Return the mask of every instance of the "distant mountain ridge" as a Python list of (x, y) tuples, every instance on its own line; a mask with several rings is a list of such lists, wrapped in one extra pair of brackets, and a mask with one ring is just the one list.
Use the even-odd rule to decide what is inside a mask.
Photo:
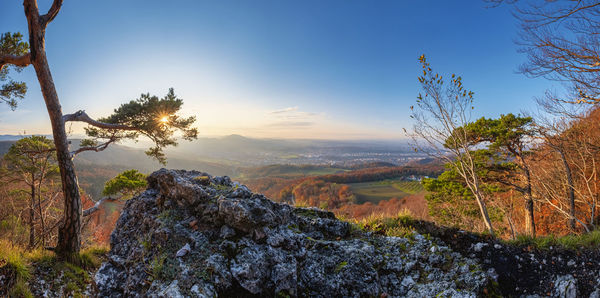
[[(0, 135), (0, 141), (15, 141), (21, 139), (25, 137), (32, 136), (30, 135), (19, 135), (3, 134), (5, 135)], [(52, 136), (50, 135), (37, 134), (33, 134), (33, 135), (40, 136), (45, 136), (49, 138), (52, 138)]]

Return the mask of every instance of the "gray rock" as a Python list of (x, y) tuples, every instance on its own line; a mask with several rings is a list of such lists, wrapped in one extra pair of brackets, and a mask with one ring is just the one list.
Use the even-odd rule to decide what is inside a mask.
[(488, 246), (488, 244), (486, 243), (479, 242), (481, 243), (477, 243), (473, 245), (473, 250), (477, 252), (481, 252), (484, 247)]
[(554, 290), (553, 295), (554, 297), (569, 298), (577, 298), (577, 291), (576, 280), (573, 276), (569, 274), (570, 275), (558, 276), (554, 282)]
[(156, 293), (149, 295), (149, 297), (166, 298), (184, 298), (184, 295), (181, 294), (178, 284), (178, 280), (174, 280), (166, 287), (162, 289)]
[(186, 243), (179, 251), (177, 251), (176, 255), (177, 257), (181, 257), (185, 256), (189, 252), (191, 248), (189, 244), (190, 243)]
[(236, 235), (236, 233), (234, 229), (226, 225), (223, 225), (220, 230), (220, 237), (225, 239), (230, 238)]
[(481, 269), (476, 260), (464, 257), (442, 244), (416, 233), (410, 239), (375, 235), (371, 233), (356, 232), (350, 236), (350, 224), (336, 219), (333, 213), (313, 208), (294, 208), (288, 205), (275, 203), (260, 195), (251, 193), (247, 187), (233, 182), (227, 177), (214, 177), (202, 172), (161, 169), (149, 176), (149, 188), (143, 193), (127, 202), (111, 238), (109, 258), (95, 275), (100, 297), (146, 296), (153, 297), (269, 296), (354, 297), (386, 295), (390, 296), (423, 297), (440, 295), (451, 297), (476, 297), (496, 279), (494, 272)]

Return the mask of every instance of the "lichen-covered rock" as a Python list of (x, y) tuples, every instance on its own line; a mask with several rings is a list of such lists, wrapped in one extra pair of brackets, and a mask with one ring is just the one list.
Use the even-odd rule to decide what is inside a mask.
[(331, 212), (310, 208), (297, 208), (273, 202), (226, 177), (213, 177), (205, 173), (162, 169), (149, 176), (149, 188), (143, 193), (127, 202), (111, 238), (109, 258), (96, 273), (95, 280), (101, 297), (145, 296), (154, 297), (203, 297), (224, 296), (300, 296), (329, 297), (398, 296), (421, 297), (438, 295), (448, 297), (473, 297), (487, 293), (494, 282), (494, 272), (482, 269), (474, 259), (464, 257), (440, 243), (417, 234), (408, 238), (386, 237), (358, 231), (352, 232), (349, 223), (337, 220)]
[(554, 283), (555, 284), (554, 297), (574, 298), (578, 297), (577, 296), (577, 287), (576, 283), (577, 283), (576, 279), (571, 275), (566, 275), (564, 276), (558, 276)]

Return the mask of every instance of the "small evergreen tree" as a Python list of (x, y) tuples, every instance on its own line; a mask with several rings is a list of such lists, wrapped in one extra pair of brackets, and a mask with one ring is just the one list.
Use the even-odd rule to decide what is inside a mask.
[(136, 170), (132, 169), (119, 174), (105, 183), (105, 186), (103, 190), (103, 194), (107, 196), (111, 196), (116, 195), (123, 199), (127, 199), (138, 194), (145, 189), (147, 185), (146, 176), (145, 174), (140, 173)]

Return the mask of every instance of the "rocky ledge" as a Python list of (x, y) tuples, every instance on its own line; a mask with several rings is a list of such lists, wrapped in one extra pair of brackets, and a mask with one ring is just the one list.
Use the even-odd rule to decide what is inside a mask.
[[(94, 275), (99, 297), (232, 297), (368, 297), (412, 297), (545, 296), (568, 297), (583, 296), (598, 297), (598, 263), (592, 266), (573, 255), (563, 261), (574, 259), (575, 265), (562, 266), (563, 259), (541, 252), (534, 253), (460, 231), (428, 225), (427, 234), (407, 233), (405, 237), (388, 237), (361, 230), (346, 222), (337, 220), (332, 213), (312, 208), (298, 208), (274, 202), (225, 177), (217, 177), (201, 172), (162, 169), (148, 176), (149, 186), (144, 193), (128, 201), (111, 236), (111, 248), (107, 260)], [(573, 270), (580, 262), (583, 267)]]
[(416, 233), (407, 238), (381, 236), (356, 230), (349, 223), (337, 220), (332, 213), (312, 208), (298, 208), (274, 202), (225, 177), (216, 177), (200, 172), (161, 169), (148, 177), (149, 187), (145, 192), (127, 202), (111, 238), (111, 249), (108, 259), (94, 276), (101, 297), (143, 296), (158, 297), (269, 296), (353, 297), (374, 296), (411, 296), (415, 297), (448, 296), (473, 297), (494, 292), (496, 275), (493, 269), (483, 270), (475, 259), (464, 257), (432, 239)]

